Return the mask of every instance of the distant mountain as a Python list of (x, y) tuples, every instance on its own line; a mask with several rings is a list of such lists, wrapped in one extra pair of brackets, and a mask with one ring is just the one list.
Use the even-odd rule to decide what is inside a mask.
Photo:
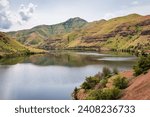
[(26, 45), (37, 46), (38, 46), (44, 42), (46, 40), (50, 38), (55, 38), (60, 37), (66, 33), (68, 33), (74, 30), (82, 28), (86, 23), (87, 25), (87, 21), (84, 20), (78, 17), (74, 18), (72, 18), (64, 22), (58, 24), (52, 25), (43, 25), (37, 26), (31, 29), (27, 30), (24, 30), (13, 32), (8, 33), (13, 37), (14, 37), (20, 42)]
[(45, 51), (37, 49), (36, 49), (28, 47), (25, 46), (16, 41), (15, 39), (11, 39), (8, 35), (2, 32), (0, 32), (0, 59), (1, 57), (10, 56), (14, 56), (25, 55), (33, 53), (40, 53)]
[(8, 33), (12, 36), (17, 38), (17, 40), (26, 45), (30, 45), (46, 49), (69, 49), (90, 50), (123, 50), (121, 51), (149, 50), (150, 48), (150, 16), (143, 16), (136, 14), (131, 14), (126, 16), (114, 18), (107, 21), (105, 20), (101, 20), (92, 22), (88, 22), (80, 18), (74, 18), (70, 19), (65, 22), (59, 24), (53, 25), (43, 25), (32, 28), (32, 29), (14, 32), (12, 32)]

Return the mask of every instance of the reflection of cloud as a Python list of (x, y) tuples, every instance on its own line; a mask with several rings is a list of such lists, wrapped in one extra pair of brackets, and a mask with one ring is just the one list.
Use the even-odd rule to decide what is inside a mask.
[(8, 0), (1, 0), (0, 3), (0, 29), (6, 29), (10, 28), (12, 24), (11, 17), (11, 13), (9, 9), (9, 4)]
[(19, 15), (20, 15), (22, 20), (25, 21), (27, 21), (32, 17), (36, 7), (37, 6), (31, 3), (26, 7), (24, 7), (26, 6), (22, 4), (20, 7), (19, 11)]

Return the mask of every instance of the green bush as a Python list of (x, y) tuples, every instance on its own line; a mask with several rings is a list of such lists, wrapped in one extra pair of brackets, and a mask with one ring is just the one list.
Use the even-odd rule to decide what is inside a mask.
[(150, 69), (150, 55), (146, 55), (148, 56), (141, 56), (135, 66), (133, 67), (134, 71), (134, 75), (137, 76), (143, 73), (148, 72), (146, 71)]
[(115, 87), (110, 89), (109, 88), (94, 90), (92, 90), (87, 98), (87, 100), (114, 100), (119, 98), (120, 96), (120, 91), (121, 93), (120, 89), (119, 89)]
[(100, 84), (102, 87), (106, 87), (106, 85), (108, 81), (107, 79), (102, 79), (101, 81), (100, 79)]
[(112, 73), (111, 74), (111, 70), (107, 67), (103, 67), (102, 73), (102, 77), (105, 78), (106, 78), (110, 77)]
[(87, 77), (85, 82), (81, 85), (81, 88), (86, 89), (90, 89), (94, 88), (97, 83), (99, 83), (99, 81), (100, 81), (98, 77)]
[(127, 78), (119, 76), (118, 76), (114, 79), (113, 84), (114, 86), (120, 89), (124, 89), (128, 86), (128, 82)]

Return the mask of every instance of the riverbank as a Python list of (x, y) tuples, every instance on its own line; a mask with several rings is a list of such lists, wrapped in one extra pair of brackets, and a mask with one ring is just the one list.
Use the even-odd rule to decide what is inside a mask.
[(0, 52), (0, 59), (3, 58), (8, 58), (22, 56), (26, 56), (36, 54), (44, 54), (49, 52), (47, 51), (38, 49), (32, 48), (28, 49), (26, 51), (18, 52), (12, 52), (8, 53), (4, 52)]
[(111, 70), (108, 68), (103, 67), (102, 73), (99, 73), (94, 76), (90, 77), (87, 77), (85, 81), (80, 87), (81, 88), (75, 88), (73, 95), (74, 99), (85, 100), (85, 99), (100, 100), (105, 100), (124, 99), (150, 99), (150, 95), (145, 95), (150, 92), (149, 88), (150, 79), (149, 81), (150, 75), (150, 55), (146, 55), (140, 57), (135, 65), (134, 64), (133, 70), (121, 72), (118, 73), (117, 70)]
[[(150, 99), (150, 84), (149, 86), (150, 82), (150, 70), (145, 74), (141, 74), (141, 75), (136, 77), (132, 74), (134, 74), (133, 70), (128, 70), (130, 71), (124, 71), (119, 73), (119, 76), (126, 78), (128, 82), (128, 84), (127, 88), (120, 90), (119, 95), (118, 93), (116, 99), (123, 100), (143, 100), (147, 99), (146, 100)], [(92, 99), (91, 96), (91, 95), (95, 95), (91, 93), (93, 89), (94, 90), (96, 91), (93, 93), (97, 93), (96, 92), (97, 91), (101, 89), (106, 90), (111, 89), (114, 87), (114, 79), (116, 78), (116, 74), (115, 76), (110, 77), (105, 87), (101, 87), (99, 83), (94, 86), (94, 88), (89, 90), (81, 88), (77, 89), (76, 88), (76, 93), (74, 90), (74, 96), (76, 100), (83, 100)], [(107, 101), (107, 98), (104, 96), (107, 96), (109, 97), (108, 91), (106, 95), (103, 93), (100, 94), (100, 91), (99, 94), (100, 95), (103, 95), (103, 100), (105, 97)], [(109, 93), (111, 93), (110, 91), (112, 90), (110, 90)], [(116, 93), (118, 92), (114, 92)], [(98, 95), (98, 94), (95, 94), (97, 95)], [(113, 94), (115, 95), (117, 95), (115, 94)]]

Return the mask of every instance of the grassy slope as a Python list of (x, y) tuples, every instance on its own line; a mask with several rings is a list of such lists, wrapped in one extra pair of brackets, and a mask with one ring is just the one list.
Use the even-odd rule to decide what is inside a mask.
[(10, 32), (9, 34), (14, 37), (20, 42), (26, 45), (37, 46), (38, 46), (44, 43), (44, 41), (50, 40), (53, 39), (60, 38), (64, 37), (61, 35), (65, 35), (67, 33), (72, 31), (73, 30), (80, 28), (86, 24), (87, 22), (84, 20), (77, 17), (76, 18), (72, 18), (68, 20), (65, 22), (53, 25), (41, 25), (28, 30), (24, 30), (15, 32)]
[[(150, 27), (150, 23), (149, 23), (142, 26), (139, 25), (143, 22), (150, 22), (150, 16), (141, 16), (136, 14), (132, 14), (132, 15), (111, 19), (107, 21), (100, 21), (94, 22), (89, 24), (80, 31), (80, 33), (74, 32), (73, 32), (70, 34), (68, 36), (77, 34), (75, 35), (77, 36), (73, 39), (72, 39), (73, 41), (68, 44), (68, 47), (75, 47), (80, 46), (87, 47), (94, 46), (99, 47), (102, 49), (106, 49), (104, 48), (111, 49), (132, 49), (139, 48), (150, 49), (149, 40), (149, 36), (150, 34), (142, 35), (141, 33), (142, 31), (149, 30)], [(119, 33), (128, 33), (124, 36)], [(98, 39), (102, 39), (104, 41), (97, 41)], [(108, 36), (112, 34), (114, 34), (114, 36)], [(107, 38), (104, 38), (104, 36), (107, 36)]]
[[(93, 48), (105, 50), (105, 49), (126, 50), (140, 50), (144, 49), (148, 50), (150, 49), (150, 16), (143, 16), (136, 14), (132, 14), (125, 16), (111, 19), (107, 21), (106, 20), (102, 20), (88, 23), (84, 20), (77, 18), (70, 19), (65, 22), (59, 24), (47, 26), (49, 25), (45, 25), (39, 26), (32, 28), (32, 29), (8, 33), (15, 37), (21, 42), (26, 45), (30, 45), (46, 49), (73, 49), (84, 49), (86, 48), (91, 49)], [(142, 33), (145, 31), (149, 31), (145, 34)]]
[(17, 55), (21, 55), (35, 53), (40, 53), (44, 52), (43, 50), (31, 48), (32, 47), (27, 47), (23, 45), (16, 41), (17, 40), (12, 39), (4, 33), (2, 32), (0, 32), (0, 55), (1, 57), (5, 56), (9, 56), (12, 55), (10, 56), (14, 55), (13, 56)]

